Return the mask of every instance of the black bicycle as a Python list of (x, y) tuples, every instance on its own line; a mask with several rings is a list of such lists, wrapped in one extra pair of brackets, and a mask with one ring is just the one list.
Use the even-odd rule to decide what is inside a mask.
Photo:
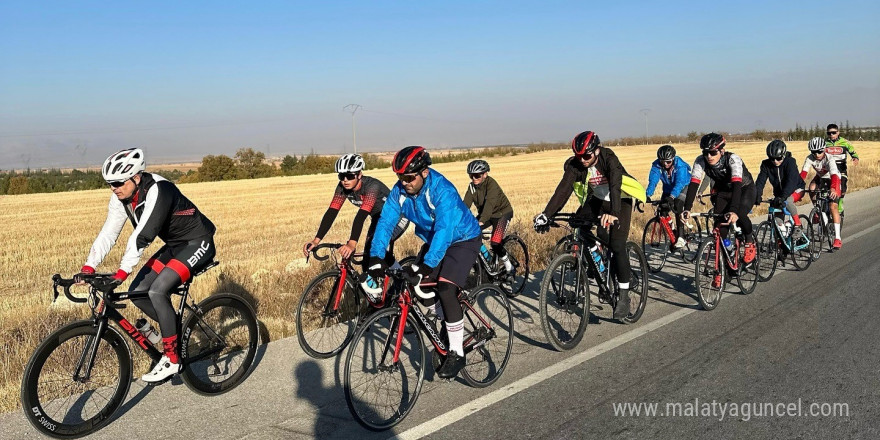
[[(609, 304), (613, 311), (619, 299), (619, 287), (616, 274), (611, 261), (611, 252), (609, 244), (592, 233), (592, 228), (597, 225), (597, 220), (569, 213), (559, 213), (550, 218), (550, 226), (559, 227), (559, 222), (567, 222), (574, 231), (571, 235), (577, 243), (554, 258), (546, 270), (539, 293), (539, 313), (543, 330), (550, 344), (559, 351), (573, 349), (583, 337), (587, 326), (590, 306), (589, 278), (595, 279), (598, 287), (597, 296), (601, 304)], [(623, 321), (627, 323), (634, 323), (639, 320), (645, 309), (648, 296), (647, 265), (643, 251), (634, 243), (628, 241), (626, 247), (632, 273), (630, 285), (630, 313)]]
[[(500, 286), (509, 297), (514, 297), (520, 294), (525, 286), (529, 276), (529, 254), (525, 242), (515, 233), (510, 233), (501, 241), (513, 268), (511, 271), (507, 271), (504, 264), (492, 250), (486, 247), (485, 243), (481, 245), (481, 251), (477, 262), (471, 272), (475, 285), (486, 283), (494, 283)], [(488, 231), (484, 231), (482, 235), (483, 240), (489, 240)]]
[[(76, 297), (69, 290), (78, 280), (64, 279), (56, 273), (53, 278), (54, 300), (59, 296), (58, 287), (62, 287), (67, 298), (74, 303), (88, 303), (92, 313), (92, 319), (73, 322), (53, 332), (39, 346), (29, 360), (22, 379), (21, 402), (27, 419), (41, 433), (58, 438), (77, 438), (99, 430), (111, 421), (113, 415), (125, 400), (131, 383), (133, 366), (132, 355), (123, 335), (127, 336), (156, 363), (163, 356), (141, 332), (119, 313), (127, 306), (121, 302), (149, 297), (147, 291), (116, 293), (112, 274), (81, 275), (77, 277), (89, 285), (89, 297)], [(247, 376), (254, 361), (258, 342), (258, 326), (255, 313), (251, 306), (238, 296), (224, 293), (212, 295), (196, 305), (188, 295), (191, 281), (186, 281), (172, 293), (182, 296), (177, 310), (182, 381), (197, 394), (216, 395), (233, 389)], [(219, 263), (213, 262), (198, 275)], [(112, 320), (119, 328), (109, 325)]]

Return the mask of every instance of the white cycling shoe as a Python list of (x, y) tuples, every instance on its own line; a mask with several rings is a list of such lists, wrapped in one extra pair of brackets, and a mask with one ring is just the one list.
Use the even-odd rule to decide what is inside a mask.
[(163, 355), (159, 362), (156, 365), (150, 372), (142, 376), (142, 381), (149, 383), (156, 383), (161, 382), (180, 372), (182, 368), (181, 364), (172, 363), (168, 357)]

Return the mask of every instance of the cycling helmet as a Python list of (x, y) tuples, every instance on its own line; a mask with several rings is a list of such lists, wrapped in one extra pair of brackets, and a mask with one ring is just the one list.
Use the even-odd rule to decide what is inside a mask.
[(422, 171), (429, 166), (432, 162), (429, 154), (424, 147), (418, 146), (408, 146), (396, 153), (392, 161), (392, 170), (398, 174), (410, 174)]
[(577, 156), (579, 156), (593, 151), (602, 144), (598, 136), (592, 131), (584, 131), (575, 137), (572, 142), (572, 149)]
[(719, 134), (715, 133), (710, 133), (702, 136), (700, 143), (700, 147), (702, 151), (711, 151), (720, 149), (725, 147), (726, 142), (723, 136)]
[(142, 150), (138, 148), (132, 148), (119, 151), (109, 156), (105, 161), (102, 167), (102, 176), (106, 182), (123, 182), (144, 171), (145, 169), (145, 163), (144, 154)]
[(361, 171), (365, 168), (365, 163), (361, 155), (355, 154), (345, 154), (337, 160), (335, 167), (337, 173), (356, 173)]
[(467, 174), (479, 174), (484, 173), (490, 171), (489, 164), (484, 160), (479, 159), (473, 161), (468, 164), (467, 169)]
[(657, 154), (658, 160), (673, 160), (676, 155), (676, 151), (673, 146), (669, 145), (663, 145), (658, 149)]
[(775, 139), (768, 144), (766, 148), (766, 153), (769, 158), (775, 158), (784, 157), (787, 151), (787, 147), (785, 143), (781, 140)]
[(826, 144), (825, 138), (820, 137), (813, 137), (808, 143), (808, 148), (810, 152), (815, 153), (819, 152), (824, 151)]

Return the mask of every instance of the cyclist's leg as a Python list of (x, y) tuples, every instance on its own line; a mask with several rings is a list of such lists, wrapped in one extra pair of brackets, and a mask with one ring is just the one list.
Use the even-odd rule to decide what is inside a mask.
[(471, 268), (477, 259), (481, 244), (481, 239), (479, 236), (470, 240), (454, 243), (448, 248), (443, 259), (435, 271), (438, 277), (438, 294), (444, 313), (450, 348), (450, 353), (438, 370), (438, 376), (445, 378), (454, 377), (465, 365), (464, 359), (463, 340), (464, 336), (463, 313), (458, 298), (459, 287), (464, 285)]
[(681, 234), (684, 230), (684, 223), (681, 218), (680, 214), (684, 211), (685, 200), (686, 196), (686, 191), (682, 191), (677, 198), (674, 199), (672, 210), (675, 218), (676, 230), (676, 238), (680, 237)]
[[(147, 291), (151, 285), (173, 255), (171, 250), (166, 244), (150, 258), (139, 271), (130, 285), (129, 292), (140, 291)], [(148, 317), (157, 322), (159, 321), (158, 315), (149, 298), (140, 298), (138, 299), (133, 299), (132, 303), (147, 315)]]
[(742, 188), (741, 201), (737, 211), (738, 221), (737, 219), (737, 224), (741, 229), (747, 243), (754, 243), (754, 238), (752, 234), (753, 226), (749, 216), (753, 202), (756, 198), (756, 188), (753, 183)]
[(493, 229), (490, 240), (490, 244), (493, 251), (502, 261), (509, 261), (502, 242), (506, 234), (506, 230), (513, 215), (513, 212), (507, 213), (498, 218), (491, 219)]

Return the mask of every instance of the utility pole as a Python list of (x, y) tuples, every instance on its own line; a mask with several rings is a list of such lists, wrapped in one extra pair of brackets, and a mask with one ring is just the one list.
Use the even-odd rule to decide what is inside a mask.
[(343, 107), (343, 111), (347, 111), (351, 113), (352, 117), (352, 126), (353, 148), (353, 152), (357, 154), (356, 141), (356, 131), (355, 114), (358, 110), (362, 108), (362, 106), (358, 104), (349, 104)]
[(645, 119), (645, 145), (649, 144), (648, 143), (648, 113), (652, 110), (648, 108), (644, 108), (639, 111), (644, 115)]

